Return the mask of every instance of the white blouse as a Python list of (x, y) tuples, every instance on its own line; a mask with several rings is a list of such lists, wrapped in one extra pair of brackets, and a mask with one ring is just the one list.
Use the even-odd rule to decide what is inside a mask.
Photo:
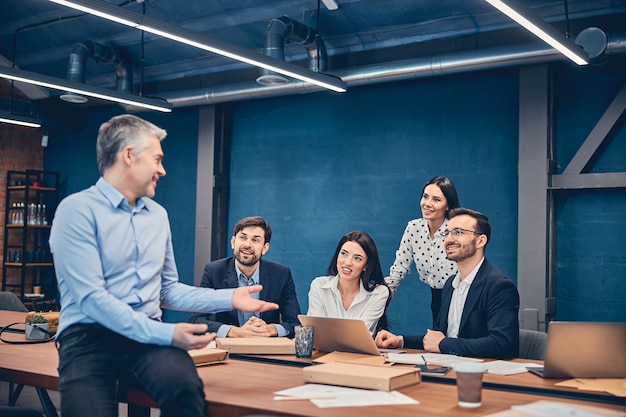
[(384, 280), (393, 294), (406, 275), (411, 272), (411, 263), (415, 263), (420, 280), (435, 289), (441, 289), (449, 277), (457, 273), (457, 263), (447, 259), (443, 243), (444, 239), (440, 235), (449, 222), (446, 218), (431, 240), (427, 219), (420, 218), (410, 221), (407, 225), (398, 248), (394, 264), (390, 267), (390, 276)]
[(378, 322), (385, 310), (386, 303), (389, 296), (389, 289), (384, 285), (380, 285), (370, 292), (365, 289), (360, 280), (360, 291), (356, 296), (347, 310), (343, 307), (340, 293), (338, 287), (339, 278), (336, 274), (335, 276), (323, 276), (315, 278), (310, 285), (310, 290), (308, 296), (309, 305), (307, 315), (321, 317), (347, 318), (360, 319), (365, 322), (371, 334), (374, 336)]

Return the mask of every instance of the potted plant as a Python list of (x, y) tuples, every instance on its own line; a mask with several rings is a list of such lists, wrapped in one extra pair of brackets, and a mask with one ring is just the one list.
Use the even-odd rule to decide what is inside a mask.
[(38, 340), (45, 339), (49, 338), (49, 328), (48, 321), (41, 315), (33, 315), (26, 318), (25, 332), (26, 339), (33, 340)]

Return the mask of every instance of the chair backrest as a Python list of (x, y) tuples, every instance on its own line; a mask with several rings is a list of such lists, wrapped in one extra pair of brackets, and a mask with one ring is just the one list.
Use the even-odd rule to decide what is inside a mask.
[(40, 417), (43, 415), (37, 411), (38, 410), (17, 406), (10, 406), (0, 405), (0, 414), (4, 417)]
[(520, 329), (519, 332), (519, 357), (521, 358), (528, 359), (543, 360), (545, 355), (547, 339), (547, 333), (539, 331)]
[(21, 301), (18, 296), (11, 292), (6, 291), (4, 292), (0, 292), (0, 310), (16, 311), (21, 312), (28, 312), (28, 310), (25, 306)]

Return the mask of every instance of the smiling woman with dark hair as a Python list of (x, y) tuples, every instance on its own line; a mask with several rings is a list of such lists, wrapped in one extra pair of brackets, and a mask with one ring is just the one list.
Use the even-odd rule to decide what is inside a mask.
[(385, 280), (393, 294), (407, 274), (411, 273), (411, 264), (415, 263), (420, 280), (431, 287), (431, 309), (434, 324), (440, 309), (442, 288), (449, 277), (455, 275), (457, 271), (456, 263), (447, 259), (443, 246), (443, 241), (438, 233), (444, 230), (448, 222), (448, 211), (460, 207), (455, 187), (449, 179), (440, 175), (429, 180), (423, 187), (420, 202), (422, 218), (411, 220), (407, 225), (398, 248), (394, 264), (390, 267), (390, 274)]
[(385, 284), (377, 249), (373, 240), (367, 233), (360, 231), (354, 231), (346, 234), (339, 240), (336, 250), (327, 270), (328, 276), (317, 277), (312, 281), (309, 293), (309, 307), (307, 315), (311, 316), (362, 319), (366, 324), (373, 336), (378, 329), (386, 327), (385, 312), (390, 293)]

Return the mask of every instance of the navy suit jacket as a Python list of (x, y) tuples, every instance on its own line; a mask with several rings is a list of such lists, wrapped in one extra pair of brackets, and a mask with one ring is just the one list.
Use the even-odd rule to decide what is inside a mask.
[[(519, 302), (519, 295), (515, 284), (500, 270), (485, 259), (477, 273), (470, 287), (462, 314), (459, 331), (458, 338), (446, 338), (441, 341), (439, 347), (442, 353), (466, 356), (501, 359), (516, 358), (519, 354), (519, 324), (518, 320)], [(441, 309), (434, 328), (446, 334), (448, 326), (448, 316), (453, 290), (452, 284), (453, 276), (446, 283), (443, 288)], [(423, 335), (417, 336), (404, 336), (404, 347), (413, 348), (423, 349)]]
[[(294, 337), (294, 326), (299, 324), (297, 316), (301, 313), (295, 289), (295, 285), (289, 268), (280, 264), (260, 259), (259, 264), (259, 282), (263, 287), (259, 297), (263, 300), (279, 304), (279, 309), (260, 313), (260, 318), (269, 324), (280, 324), (288, 331), (288, 337)], [(217, 289), (238, 288), (238, 279), (235, 268), (235, 260), (233, 256), (208, 263), (205, 267), (200, 286)], [(211, 314), (197, 314), (190, 317), (189, 321), (195, 323), (204, 323), (208, 324), (210, 332), (216, 332), (222, 324), (239, 326), (237, 309)]]

